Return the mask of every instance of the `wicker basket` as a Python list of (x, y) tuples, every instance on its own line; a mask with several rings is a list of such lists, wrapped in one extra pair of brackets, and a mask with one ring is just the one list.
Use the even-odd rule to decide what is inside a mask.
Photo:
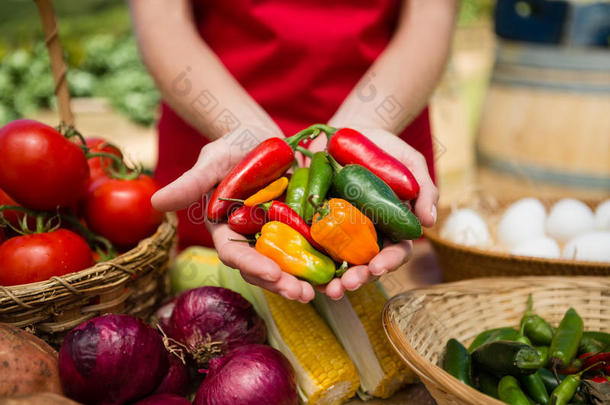
[(152, 236), (143, 240), (133, 249), (109, 261), (99, 263), (88, 269), (40, 282), (6, 287), (0, 286), (0, 322), (28, 329), (51, 344), (57, 346), (69, 330), (84, 321), (104, 313), (127, 313), (146, 319), (158, 304), (168, 293), (167, 271), (176, 232), (177, 220), (175, 214), (167, 214), (165, 220)]
[[(112, 260), (100, 263), (88, 269), (40, 282), (7, 287), (0, 286), (0, 322), (28, 329), (55, 346), (59, 345), (67, 331), (84, 321), (104, 313), (114, 312), (131, 314), (146, 319), (157, 305), (168, 293), (167, 271), (176, 233), (177, 219), (174, 213), (167, 215), (155, 234), (139, 243), (136, 247)], [(60, 119), (64, 124), (73, 125), (74, 119), (70, 104), (70, 96), (66, 78), (67, 69), (58, 35), (57, 22), (50, 0), (36, 0), (45, 34), (45, 40), (50, 56), (51, 69), (53, 75)]]
[[(502, 251), (496, 246), (486, 249), (471, 247), (454, 243), (440, 237), (440, 231), (445, 221), (450, 214), (453, 208), (446, 207), (439, 210), (437, 226), (424, 230), (424, 235), (431, 243), (436, 253), (445, 281), (457, 281), (465, 279), (487, 277), (524, 276), (546, 276), (555, 275), (559, 276), (574, 275), (597, 276), (610, 276), (610, 264), (563, 259), (546, 259), (513, 255)], [(505, 210), (513, 201), (498, 201), (481, 199), (475, 201), (475, 208), (487, 221), (493, 236), (495, 228)], [(557, 201), (555, 198), (542, 201), (548, 210)], [(586, 201), (589, 206), (594, 208), (598, 202)]]
[(433, 287), (413, 290), (396, 296), (387, 303), (383, 315), (384, 328), (393, 346), (403, 359), (421, 379), (430, 393), (440, 405), (486, 404), (501, 405), (500, 401), (493, 399), (462, 383), (437, 366), (441, 360), (447, 340), (454, 337), (467, 346), (482, 330), (506, 326), (517, 326), (525, 310), (528, 294), (533, 294), (534, 310), (552, 324), (557, 326), (567, 308), (574, 307), (584, 320), (585, 330), (597, 330), (610, 332), (610, 278), (598, 277), (522, 277), (512, 278), (478, 279), (438, 285)]

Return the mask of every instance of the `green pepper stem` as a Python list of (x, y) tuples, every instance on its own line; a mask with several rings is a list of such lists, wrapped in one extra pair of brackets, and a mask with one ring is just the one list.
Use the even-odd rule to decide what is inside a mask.
[(340, 267), (336, 269), (335, 273), (335, 277), (341, 277), (346, 272), (349, 267), (349, 265), (347, 261), (343, 261)]
[(225, 201), (238, 202), (243, 204), (246, 201), (242, 199), (230, 198), (225, 198), (219, 197), (218, 200)]
[(330, 139), (338, 129), (338, 128), (323, 124), (315, 124), (310, 127), (310, 128), (314, 128), (318, 129), (322, 131), (326, 134), (327, 138)]
[(337, 173), (343, 169), (343, 165), (342, 167), (331, 155), (327, 153), (328, 154), (326, 154), (330, 164), (333, 169), (333, 171), (337, 172)]
[(304, 155), (309, 158), (313, 158), (313, 153), (307, 149), (300, 146), (297, 146), (296, 149), (297, 151), (302, 153)]
[(240, 239), (228, 238), (229, 241), (238, 242), (256, 243), (256, 239)]
[(283, 140), (293, 149), (297, 149), (296, 148), (301, 141), (307, 138), (312, 139), (316, 138), (320, 134), (320, 130), (312, 126), (302, 130), (295, 134), (289, 137)]

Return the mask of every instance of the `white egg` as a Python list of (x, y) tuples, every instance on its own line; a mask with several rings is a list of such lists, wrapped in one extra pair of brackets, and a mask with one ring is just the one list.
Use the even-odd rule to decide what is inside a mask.
[(511, 249), (510, 253), (516, 255), (537, 257), (544, 258), (560, 258), (560, 247), (554, 239), (547, 237), (541, 237), (539, 238), (525, 240), (517, 244)]
[(601, 230), (610, 230), (610, 199), (606, 200), (598, 205), (595, 212), (595, 223), (596, 229)]
[(546, 224), (546, 231), (548, 235), (561, 242), (567, 241), (579, 235), (594, 230), (595, 222), (592, 210), (585, 204), (577, 199), (563, 199), (554, 204), (550, 211)]
[(569, 241), (564, 248), (562, 254), (563, 258), (589, 261), (610, 262), (610, 232), (604, 232), (599, 231), (583, 234), (578, 236)]
[(499, 241), (504, 245), (510, 248), (528, 239), (539, 238), (545, 236), (545, 229), (546, 211), (544, 206), (537, 198), (524, 198), (515, 202), (508, 207), (504, 213), (497, 230), (497, 236)]
[(471, 209), (463, 208), (455, 211), (449, 216), (445, 222), (441, 231), (441, 237), (462, 245), (482, 247), (487, 246), (491, 244), (491, 239), (487, 225), (480, 215)]

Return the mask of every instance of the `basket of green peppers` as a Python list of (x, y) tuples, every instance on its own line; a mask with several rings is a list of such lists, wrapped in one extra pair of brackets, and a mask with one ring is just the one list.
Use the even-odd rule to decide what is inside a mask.
[[(483, 279), (447, 284), (431, 289), (412, 291), (392, 299), (386, 308), (384, 317), (386, 330), (396, 349), (420, 377), (439, 404), (498, 404), (525, 405), (610, 404), (610, 317), (607, 309), (610, 302), (610, 280), (606, 278), (570, 277), (539, 278), (527, 277), (512, 279)], [(428, 332), (412, 331), (418, 322), (425, 322), (424, 316), (428, 318)], [(435, 343), (426, 345), (424, 335), (434, 334)]]

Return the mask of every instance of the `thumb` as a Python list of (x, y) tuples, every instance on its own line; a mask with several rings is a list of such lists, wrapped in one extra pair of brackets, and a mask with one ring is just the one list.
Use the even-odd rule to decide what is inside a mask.
[(224, 144), (216, 141), (203, 147), (195, 165), (171, 183), (158, 191), (152, 196), (151, 201), (153, 207), (161, 211), (171, 211), (181, 209), (186, 207), (193, 202), (199, 200), (201, 196), (208, 193), (227, 173), (230, 169), (231, 165), (231, 158)]

